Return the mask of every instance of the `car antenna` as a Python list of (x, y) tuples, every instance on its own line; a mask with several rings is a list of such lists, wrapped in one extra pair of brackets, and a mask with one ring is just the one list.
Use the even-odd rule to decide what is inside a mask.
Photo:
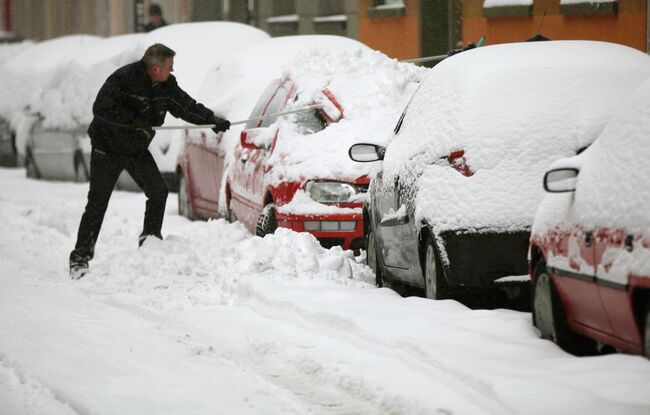
[(541, 34), (541, 29), (544, 22), (545, 17), (547, 12), (547, 10), (545, 9), (539, 26), (538, 28), (537, 35)]

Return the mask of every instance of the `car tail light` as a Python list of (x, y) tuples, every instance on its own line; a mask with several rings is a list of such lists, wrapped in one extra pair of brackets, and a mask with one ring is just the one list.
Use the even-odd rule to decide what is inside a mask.
[(459, 172), (465, 176), (469, 177), (473, 175), (473, 173), (467, 164), (464, 154), (464, 150), (453, 151), (448, 157), (448, 162)]

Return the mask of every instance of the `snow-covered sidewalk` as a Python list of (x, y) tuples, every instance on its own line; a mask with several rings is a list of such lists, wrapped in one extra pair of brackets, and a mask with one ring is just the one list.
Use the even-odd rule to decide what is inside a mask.
[(141, 250), (136, 248), (144, 211), (144, 195), (114, 192), (89, 275), (76, 283), (67, 278), (67, 262), (84, 204), (88, 185), (27, 180), (20, 169), (0, 169), (0, 414), (204, 414), (225, 413), (304, 414), (423, 414), (650, 413), (650, 363), (644, 358), (619, 354), (586, 358), (572, 357), (535, 334), (529, 314), (506, 310), (471, 310), (456, 302), (400, 297), (391, 290), (374, 288), (374, 276), (347, 251), (322, 249), (310, 235), (281, 230), (262, 239), (249, 234), (242, 226), (221, 221), (191, 222), (177, 216), (175, 195), (170, 196), (164, 228), (165, 241), (148, 240)]

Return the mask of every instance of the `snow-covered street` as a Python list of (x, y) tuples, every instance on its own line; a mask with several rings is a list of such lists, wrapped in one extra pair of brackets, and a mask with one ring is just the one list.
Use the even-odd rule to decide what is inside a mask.
[(162, 241), (149, 239), (141, 249), (136, 249), (144, 212), (144, 194), (113, 192), (89, 275), (76, 282), (68, 278), (68, 255), (73, 245), (89, 185), (28, 180), (23, 169), (0, 169), (0, 174), (0, 414), (307, 414), (578, 414), (650, 414), (650, 362), (642, 357), (619, 354), (580, 358), (569, 355), (549, 341), (539, 339), (527, 313), (505, 310), (471, 310), (452, 300), (434, 301), (415, 297), (403, 298), (387, 288), (375, 288), (373, 273), (347, 250), (322, 248), (312, 236), (282, 229), (264, 238), (253, 236), (238, 223), (188, 221), (177, 214), (176, 194), (169, 194)]

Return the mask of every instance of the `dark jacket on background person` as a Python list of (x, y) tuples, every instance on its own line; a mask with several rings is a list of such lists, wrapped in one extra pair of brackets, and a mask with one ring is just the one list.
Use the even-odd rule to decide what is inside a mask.
[(149, 127), (162, 125), (167, 112), (192, 124), (210, 124), (214, 119), (213, 112), (195, 100), (179, 87), (175, 77), (171, 74), (166, 82), (154, 83), (147, 72), (145, 63), (141, 60), (121, 67), (109, 76), (99, 92), (93, 106), (93, 119), (88, 130), (93, 148), (108, 154), (117, 155), (133, 155), (146, 149), (153, 138), (153, 134), (149, 138), (134, 129), (134, 125)]
[(145, 32), (149, 32), (154, 30), (168, 25), (167, 21), (162, 18), (161, 17), (161, 21), (159, 25), (154, 25), (154, 24), (150, 22), (145, 25), (144, 28)]

